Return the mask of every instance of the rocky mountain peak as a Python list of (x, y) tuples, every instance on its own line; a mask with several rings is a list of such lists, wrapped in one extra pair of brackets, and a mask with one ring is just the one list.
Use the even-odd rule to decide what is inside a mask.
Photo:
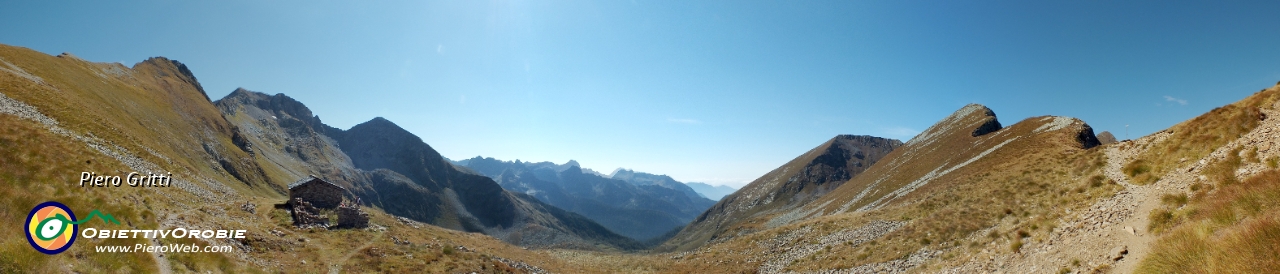
[(980, 104), (968, 104), (933, 125), (906, 143), (906, 145), (920, 144), (927, 145), (933, 142), (955, 130), (964, 130), (968, 132), (974, 137), (980, 136), (997, 131), (1002, 128), (996, 117), (995, 113), (989, 108)]
[[(136, 70), (145, 69), (151, 69), (156, 71), (160, 77), (172, 76), (196, 88), (206, 100), (212, 102), (205, 91), (189, 68), (184, 64), (176, 60), (172, 60), (165, 57), (153, 57), (141, 62), (135, 64), (132, 69)], [(74, 58), (75, 57), (67, 53), (63, 54)]]
[(981, 113), (986, 116), (984, 122), (972, 131), (971, 136), (975, 137), (980, 136), (1000, 130), (1002, 127), (995, 114), (994, 111), (984, 106), (973, 104), (975, 106), (981, 106)]
[(281, 126), (292, 128), (303, 126), (319, 131), (323, 131), (324, 127), (319, 117), (313, 113), (306, 105), (282, 93), (271, 95), (242, 88), (238, 88), (231, 93), (215, 102), (224, 112), (234, 112), (234, 108), (240, 105), (251, 105), (268, 112), (276, 119), (281, 120)]
[(629, 174), (633, 174), (634, 172), (630, 170), (623, 168), (618, 168), (609, 174), (610, 179), (611, 178), (615, 178), (621, 176), (626, 176)]

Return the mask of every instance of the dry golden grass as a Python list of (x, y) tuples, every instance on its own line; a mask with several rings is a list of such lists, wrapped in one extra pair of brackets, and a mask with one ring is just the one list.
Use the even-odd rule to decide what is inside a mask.
[[(901, 260), (920, 250), (945, 250), (941, 257), (915, 270), (932, 271), (976, 258), (977, 253), (1020, 253), (1024, 245), (1043, 243), (1069, 210), (1080, 210), (1122, 188), (1101, 174), (1106, 161), (1100, 149), (1080, 149), (1071, 132), (1033, 133), (1046, 123), (1044, 117), (1031, 118), (997, 132), (975, 138), (966, 127), (943, 135), (919, 156), (896, 151), (867, 172), (810, 205), (825, 214), (770, 229), (763, 224), (781, 212), (748, 220), (725, 231), (738, 237), (702, 246), (687, 253), (625, 253), (557, 250), (529, 251), (480, 234), (458, 232), (428, 225), (405, 224), (376, 209), (369, 209), (373, 223), (386, 228), (350, 230), (299, 229), (291, 226), (288, 214), (268, 206), (282, 201), (280, 191), (295, 167), (272, 165), (260, 157), (241, 164), (262, 166), (263, 176), (242, 184), (211, 165), (202, 145), (209, 144), (230, 158), (248, 158), (229, 141), (230, 124), (192, 87), (174, 79), (169, 68), (143, 64), (129, 77), (103, 78), (95, 74), (105, 65), (49, 56), (16, 47), (0, 46), (0, 57), (46, 79), (47, 87), (0, 72), (0, 92), (35, 106), (73, 132), (92, 133), (166, 169), (213, 178), (242, 194), (233, 201), (206, 204), (177, 189), (143, 190), (125, 188), (85, 189), (69, 186), (81, 171), (128, 170), (124, 165), (74, 140), (51, 134), (39, 124), (0, 114), (0, 198), (0, 219), (21, 220), (32, 205), (47, 200), (58, 200), (76, 209), (89, 208), (107, 211), (133, 228), (155, 229), (163, 218), (175, 218), (190, 226), (249, 229), (249, 238), (228, 243), (165, 239), (162, 243), (229, 244), (245, 248), (233, 253), (170, 254), (166, 259), (176, 272), (223, 273), (264, 272), (313, 273), (336, 269), (345, 272), (466, 272), (505, 273), (522, 271), (498, 261), (498, 257), (529, 263), (550, 271), (566, 273), (752, 273), (777, 255), (774, 246), (793, 247), (819, 244), (816, 238), (882, 220), (906, 222), (901, 228), (866, 243), (824, 245), (817, 251), (786, 263), (784, 270), (809, 271)], [(1274, 169), (1278, 158), (1258, 159), (1254, 151), (1215, 164), (1204, 172), (1219, 184), (1193, 186), (1191, 195), (1173, 193), (1165, 197), (1163, 211), (1153, 212), (1153, 231), (1163, 234), (1139, 272), (1250, 273), (1278, 269), (1275, 260), (1280, 254), (1280, 213), (1275, 209), (1280, 198), (1280, 173), (1274, 170), (1238, 183), (1228, 173), (1245, 161), (1265, 161)], [(1137, 182), (1152, 182), (1185, 159), (1198, 159), (1257, 125), (1258, 108), (1277, 100), (1274, 88), (1174, 127), (1171, 137), (1123, 168)], [(96, 245), (141, 243), (137, 240), (82, 240), (63, 256), (47, 256), (30, 249), (20, 231), (0, 229), (0, 272), (156, 272), (157, 263), (143, 253), (95, 253), (91, 248)], [(932, 171), (962, 162), (1008, 140), (1007, 145), (966, 166), (934, 179), (918, 189), (871, 211), (831, 213), (880, 178), (883, 190), (851, 206), (854, 210)], [(242, 202), (258, 204), (257, 213), (238, 210)], [(884, 168), (892, 157), (902, 157), (899, 168)]]
[[(33, 206), (44, 201), (60, 201), (80, 214), (86, 214), (89, 210), (96, 209), (113, 215), (122, 222), (126, 222), (138, 227), (155, 227), (155, 215), (147, 209), (134, 207), (121, 197), (137, 199), (138, 195), (130, 189), (106, 188), (82, 188), (76, 185), (80, 169), (110, 170), (122, 167), (117, 161), (89, 150), (84, 145), (70, 142), (45, 130), (41, 125), (6, 114), (0, 114), (0, 163), (0, 197), (6, 197), (0, 209), (0, 219), (7, 220), (12, 224), (22, 224)], [(135, 244), (141, 241), (129, 239), (78, 239), (69, 250), (60, 255), (50, 256), (38, 252), (29, 246), (21, 229), (2, 229), (0, 236), (0, 273), (29, 272), (60, 272), (67, 271), (90, 272), (106, 271), (147, 272), (156, 270), (150, 257), (141, 253), (96, 253), (92, 247), (99, 244)], [(98, 225), (90, 222), (89, 227)]]
[[(1034, 136), (1033, 130), (1044, 124), (1042, 117), (1035, 117), (1004, 129), (999, 134), (979, 138), (993, 138), (972, 149), (977, 140), (968, 134), (968, 129), (958, 129), (955, 136), (938, 139), (940, 150), (922, 149), (946, 156), (928, 154), (914, 155), (914, 160), (958, 163), (1014, 136), (1022, 136), (983, 158), (948, 174), (880, 209), (835, 214), (801, 220), (794, 223), (770, 229), (760, 225), (776, 214), (745, 221), (737, 230), (752, 231), (727, 241), (711, 243), (686, 253), (643, 255), (623, 255), (568, 251), (553, 253), (565, 260), (609, 272), (668, 273), (712, 272), (725, 273), (752, 273), (785, 250), (771, 250), (770, 245), (795, 248), (810, 245), (819, 246), (817, 251), (787, 263), (783, 270), (801, 272), (845, 268), (902, 259), (922, 249), (947, 251), (940, 257), (917, 270), (934, 271), (964, 261), (981, 252), (1016, 253), (1025, 244), (1045, 241), (1067, 210), (1082, 210), (1097, 200), (1111, 195), (1123, 188), (1101, 174), (1107, 160), (1101, 149), (1080, 149), (1069, 131)], [(810, 205), (822, 205), (826, 199), (835, 200), (822, 211), (833, 212), (871, 182), (887, 175), (881, 185), (900, 186), (939, 166), (921, 164), (917, 166), (903, 166), (890, 172), (882, 168), (873, 168)], [(848, 242), (830, 245), (820, 245), (818, 238), (844, 230), (862, 227), (873, 220), (906, 221), (905, 225), (876, 239), (857, 245)], [(891, 159), (909, 151), (896, 151), (876, 165), (892, 163)], [(967, 152), (959, 152), (955, 149), (971, 149)], [(969, 238), (981, 232), (980, 238)]]
[(1125, 165), (1125, 173), (1133, 178), (1136, 184), (1145, 184), (1157, 181), (1159, 177), (1171, 170), (1182, 166), (1185, 161), (1192, 161), (1203, 158), (1216, 149), (1254, 129), (1265, 116), (1259, 108), (1268, 107), (1280, 98), (1280, 89), (1270, 87), (1233, 104), (1217, 108), (1207, 113), (1176, 125), (1167, 130), (1172, 133), (1166, 140), (1155, 144), (1131, 163)]
[[(544, 255), (514, 247), (487, 236), (457, 232), (429, 226), (411, 228), (374, 209), (372, 222), (389, 227), (384, 232), (368, 230), (305, 230), (289, 227), (288, 215), (269, 206), (282, 201), (279, 191), (289, 175), (280, 169), (263, 168), (266, 177), (278, 178), (270, 183), (260, 176), (241, 183), (210, 163), (205, 144), (228, 159), (248, 159), (249, 155), (235, 147), (229, 139), (231, 126), (195, 87), (176, 78), (176, 69), (166, 62), (142, 63), (133, 68), (117, 67), (128, 73), (119, 77), (105, 75), (103, 69), (114, 65), (86, 62), (72, 58), (58, 58), (19, 47), (0, 46), (0, 58), (42, 78), (44, 85), (7, 73), (0, 73), (0, 93), (33, 106), (75, 134), (99, 138), (191, 181), (193, 176), (210, 178), (240, 193), (228, 201), (211, 203), (177, 188), (83, 188), (74, 185), (83, 170), (113, 175), (130, 172), (130, 168), (74, 139), (53, 134), (41, 124), (0, 113), (0, 197), (7, 198), (0, 205), (0, 218), (20, 221), (35, 204), (49, 200), (61, 201), (77, 211), (96, 209), (113, 215), (130, 229), (157, 229), (162, 219), (182, 226), (201, 228), (246, 229), (251, 237), (237, 242), (172, 239), (161, 240), (160, 244), (177, 243), (242, 246), (246, 249), (230, 253), (168, 253), (165, 257), (173, 271), (205, 273), (286, 272), (308, 273), (328, 271), (330, 262), (349, 272), (399, 271), (428, 272), (509, 272), (513, 269), (493, 259), (493, 255), (525, 262), (557, 272), (584, 272)], [(146, 243), (139, 239), (79, 239), (66, 253), (50, 256), (36, 252), (26, 242), (21, 230), (0, 230), (0, 273), (103, 272), (157, 272), (158, 263), (147, 253), (97, 253), (93, 248), (100, 245), (129, 245)], [(258, 211), (252, 214), (238, 209), (242, 202), (258, 204)], [(444, 254), (442, 246), (462, 245), (469, 248)], [(417, 245), (397, 245), (389, 238), (393, 236)], [(433, 248), (424, 248), (423, 243), (437, 243)], [(270, 234), (272, 230), (283, 232), (285, 236)]]
[(1265, 273), (1280, 269), (1280, 226), (1280, 170), (1273, 169), (1262, 173), (1237, 184), (1223, 186), (1205, 196), (1193, 199), (1186, 207), (1194, 208), (1182, 224), (1171, 228), (1170, 232), (1160, 237), (1153, 246), (1152, 253), (1143, 260), (1137, 271), (1141, 273)]
[[(7, 74), (0, 74), (0, 88), (7, 96), (36, 107), (44, 114), (59, 121), (61, 126), (79, 133), (110, 141), (139, 157), (177, 174), (184, 172), (207, 175), (224, 173), (210, 164), (204, 145), (209, 144), (220, 154), (229, 159), (249, 158), (248, 154), (236, 148), (230, 139), (232, 127), (195, 87), (176, 78), (178, 70), (164, 59), (136, 64), (132, 69), (118, 66), (127, 73), (115, 77), (104, 71), (117, 64), (93, 63), (74, 58), (54, 57), (24, 48), (0, 45), (0, 58), (42, 78), (45, 85), (39, 84)], [(262, 187), (250, 188), (242, 184), (227, 184), (241, 191), (262, 190)], [(256, 178), (246, 183), (257, 186), (266, 183), (264, 178)], [(148, 152), (149, 149), (166, 158)]]

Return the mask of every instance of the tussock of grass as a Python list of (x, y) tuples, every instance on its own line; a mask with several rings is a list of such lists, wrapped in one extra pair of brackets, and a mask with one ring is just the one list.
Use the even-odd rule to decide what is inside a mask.
[(1180, 207), (1184, 205), (1188, 202), (1188, 197), (1184, 192), (1179, 194), (1166, 194), (1161, 197), (1161, 200), (1163, 204), (1174, 207)]
[(1201, 172), (1212, 181), (1216, 182), (1220, 185), (1227, 185), (1234, 184), (1239, 182), (1234, 172), (1242, 165), (1243, 160), (1239, 155), (1242, 149), (1243, 148), (1237, 148), (1230, 151), (1224, 160), (1220, 161), (1214, 163)]
[(1262, 173), (1237, 184), (1223, 186), (1203, 199), (1192, 199), (1186, 207), (1199, 209), (1187, 216), (1188, 220), (1174, 227), (1153, 245), (1153, 252), (1142, 261), (1137, 272), (1142, 273), (1268, 273), (1280, 268), (1280, 236), (1280, 170), (1273, 169)]
[(1178, 194), (1164, 194), (1161, 198), (1162, 206), (1149, 212), (1149, 221), (1147, 230), (1152, 233), (1161, 233), (1165, 231), (1169, 228), (1177, 225), (1186, 220), (1188, 215), (1195, 213), (1195, 208), (1184, 208), (1190, 198), (1183, 192)]
[(1122, 171), (1131, 178), (1134, 184), (1143, 185), (1158, 181), (1160, 178), (1156, 176), (1152, 173), (1153, 169), (1151, 165), (1147, 161), (1139, 159), (1127, 164), (1123, 167)]

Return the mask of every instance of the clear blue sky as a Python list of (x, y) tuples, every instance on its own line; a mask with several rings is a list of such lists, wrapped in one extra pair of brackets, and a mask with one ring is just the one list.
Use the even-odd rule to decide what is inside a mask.
[(1218, 1), (1203, 3), (1084, 1), (835, 1), (635, 1), (453, 1), (443, 2), (337, 1), (184, 1), (101, 2), (25, 1), (0, 7), (0, 43), (27, 47), (51, 54), (70, 52), (88, 60), (132, 64), (152, 56), (166, 56), (188, 64), (214, 100), (239, 87), (269, 93), (284, 93), (305, 103), (327, 123), (343, 129), (382, 115), (418, 135), (448, 158), (460, 159), (479, 156), (563, 163), (571, 158), (604, 173), (620, 167), (674, 176), (677, 180), (741, 186), (837, 134), (862, 134), (907, 139), (965, 104), (980, 103), (992, 107), (1006, 125), (1040, 114), (1074, 116), (1123, 138), (1126, 123), (1131, 137), (1150, 134), (1280, 82), (1280, 1)]

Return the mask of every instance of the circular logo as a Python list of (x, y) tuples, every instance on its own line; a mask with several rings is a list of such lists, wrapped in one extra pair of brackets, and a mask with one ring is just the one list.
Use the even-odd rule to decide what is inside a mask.
[(66, 206), (57, 202), (49, 201), (40, 204), (33, 208), (26, 219), (26, 236), (32, 247), (45, 254), (58, 254), (68, 249), (77, 237), (78, 227), (74, 213)]

